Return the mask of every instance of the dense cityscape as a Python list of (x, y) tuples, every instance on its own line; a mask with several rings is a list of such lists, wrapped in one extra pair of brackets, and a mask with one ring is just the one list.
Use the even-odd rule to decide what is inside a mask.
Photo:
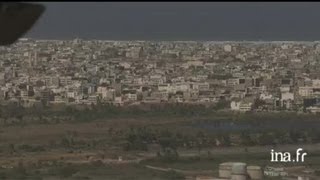
[(146, 2), (132, 3), (98, 2), (76, 3), (38, 3), (15, 2), (0, 4), (0, 180), (143, 180), (320, 180), (320, 27), (317, 23), (320, 4), (300, 3), (210, 3), (186, 2), (182, 3)]
[[(319, 145), (320, 139), (318, 115), (320, 111), (320, 63), (320, 42), (243, 42), (147, 41), (115, 41), (75, 39), (71, 40), (39, 40), (22, 38), (12, 45), (0, 48), (0, 119), (3, 154), (0, 158), (0, 177), (28, 177), (33, 178), (38, 177), (103, 179), (107, 178), (122, 179), (129, 178), (133, 175), (140, 179), (154, 179), (155, 176), (164, 179), (190, 179), (194, 180), (221, 179), (295, 179), (304, 180), (317, 179), (319, 175)], [(278, 164), (269, 161), (269, 148), (284, 148), (293, 153), (302, 143), (309, 154), (301, 166)], [(230, 110), (236, 112), (262, 112), (260, 113), (229, 113)], [(123, 173), (122, 165), (127, 168), (129, 172)]]
[(37, 104), (47, 105), (54, 104), (113, 104), (119, 106), (148, 103), (184, 103), (212, 105), (222, 101), (226, 103), (225, 108), (237, 111), (292, 111), (319, 112), (320, 108), (317, 99), (320, 94), (320, 74), (318, 70), (320, 66), (320, 42), (193, 42), (181, 41), (165, 42), (84, 40), (80, 39), (68, 40), (35, 40), (25, 38), (8, 47), (1, 47), (0, 51), (1, 67), (0, 79), (1, 87), (1, 104), (14, 103), (27, 107)]

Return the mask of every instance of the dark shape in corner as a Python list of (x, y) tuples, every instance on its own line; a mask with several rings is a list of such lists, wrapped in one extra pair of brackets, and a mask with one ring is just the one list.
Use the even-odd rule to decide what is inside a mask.
[(9, 45), (13, 43), (18, 39), (24, 35), (35, 23), (43, 13), (45, 11), (45, 7), (44, 6), (39, 4), (23, 3), (15, 3), (17, 2), (11, 3), (7, 2), (7, 3), (2, 2), (1, 4), (0, 2), (0, 45)]

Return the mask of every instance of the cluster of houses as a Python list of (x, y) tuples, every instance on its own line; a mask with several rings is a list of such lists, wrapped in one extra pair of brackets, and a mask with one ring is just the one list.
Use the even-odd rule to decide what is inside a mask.
[(103, 103), (123, 106), (132, 104), (151, 103), (183, 103), (206, 104), (217, 104), (222, 101), (228, 104), (225, 108), (237, 111), (295, 111), (320, 112), (320, 70), (320, 42), (199, 42), (177, 41), (166, 42), (138, 41), (112, 41), (75, 39), (71, 40), (45, 40), (22, 39), (8, 47), (0, 47), (0, 104), (15, 103), (28, 107), (38, 104), (94, 104)]

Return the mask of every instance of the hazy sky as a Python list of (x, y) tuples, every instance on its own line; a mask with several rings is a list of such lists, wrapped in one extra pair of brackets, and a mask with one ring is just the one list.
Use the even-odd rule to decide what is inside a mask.
[(293, 2), (284, 2), (282, 3), (272, 2), (175, 2), (65, 2), (47, 2), (43, 3), (47, 8), (45, 13), (33, 28), (26, 36), (28, 37), (56, 39), (68, 39), (78, 37), (82, 38), (132, 40), (207, 40), (316, 40), (320, 40), (320, 3), (316, 2), (307, 2), (303, 3)]

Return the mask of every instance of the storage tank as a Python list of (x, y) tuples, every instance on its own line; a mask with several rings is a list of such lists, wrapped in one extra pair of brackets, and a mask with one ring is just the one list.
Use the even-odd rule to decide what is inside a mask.
[(234, 163), (232, 167), (231, 174), (231, 180), (247, 180), (247, 167), (246, 163)]
[(247, 180), (247, 175), (232, 175), (231, 178), (231, 180)]
[[(206, 176), (198, 176), (197, 175), (196, 180), (221, 180), (221, 179), (215, 178), (216, 177)], [(227, 180), (225, 179), (223, 179), (223, 180)]]
[(226, 163), (221, 163), (219, 166), (219, 177), (222, 178), (231, 178), (231, 173), (232, 167), (234, 163), (235, 162), (224, 162)]
[(250, 178), (250, 179), (255, 180), (261, 180), (263, 179), (263, 175), (262, 168), (259, 166), (247, 166), (247, 173)]
[(310, 178), (305, 176), (300, 176), (299, 175), (298, 180), (310, 180)]

